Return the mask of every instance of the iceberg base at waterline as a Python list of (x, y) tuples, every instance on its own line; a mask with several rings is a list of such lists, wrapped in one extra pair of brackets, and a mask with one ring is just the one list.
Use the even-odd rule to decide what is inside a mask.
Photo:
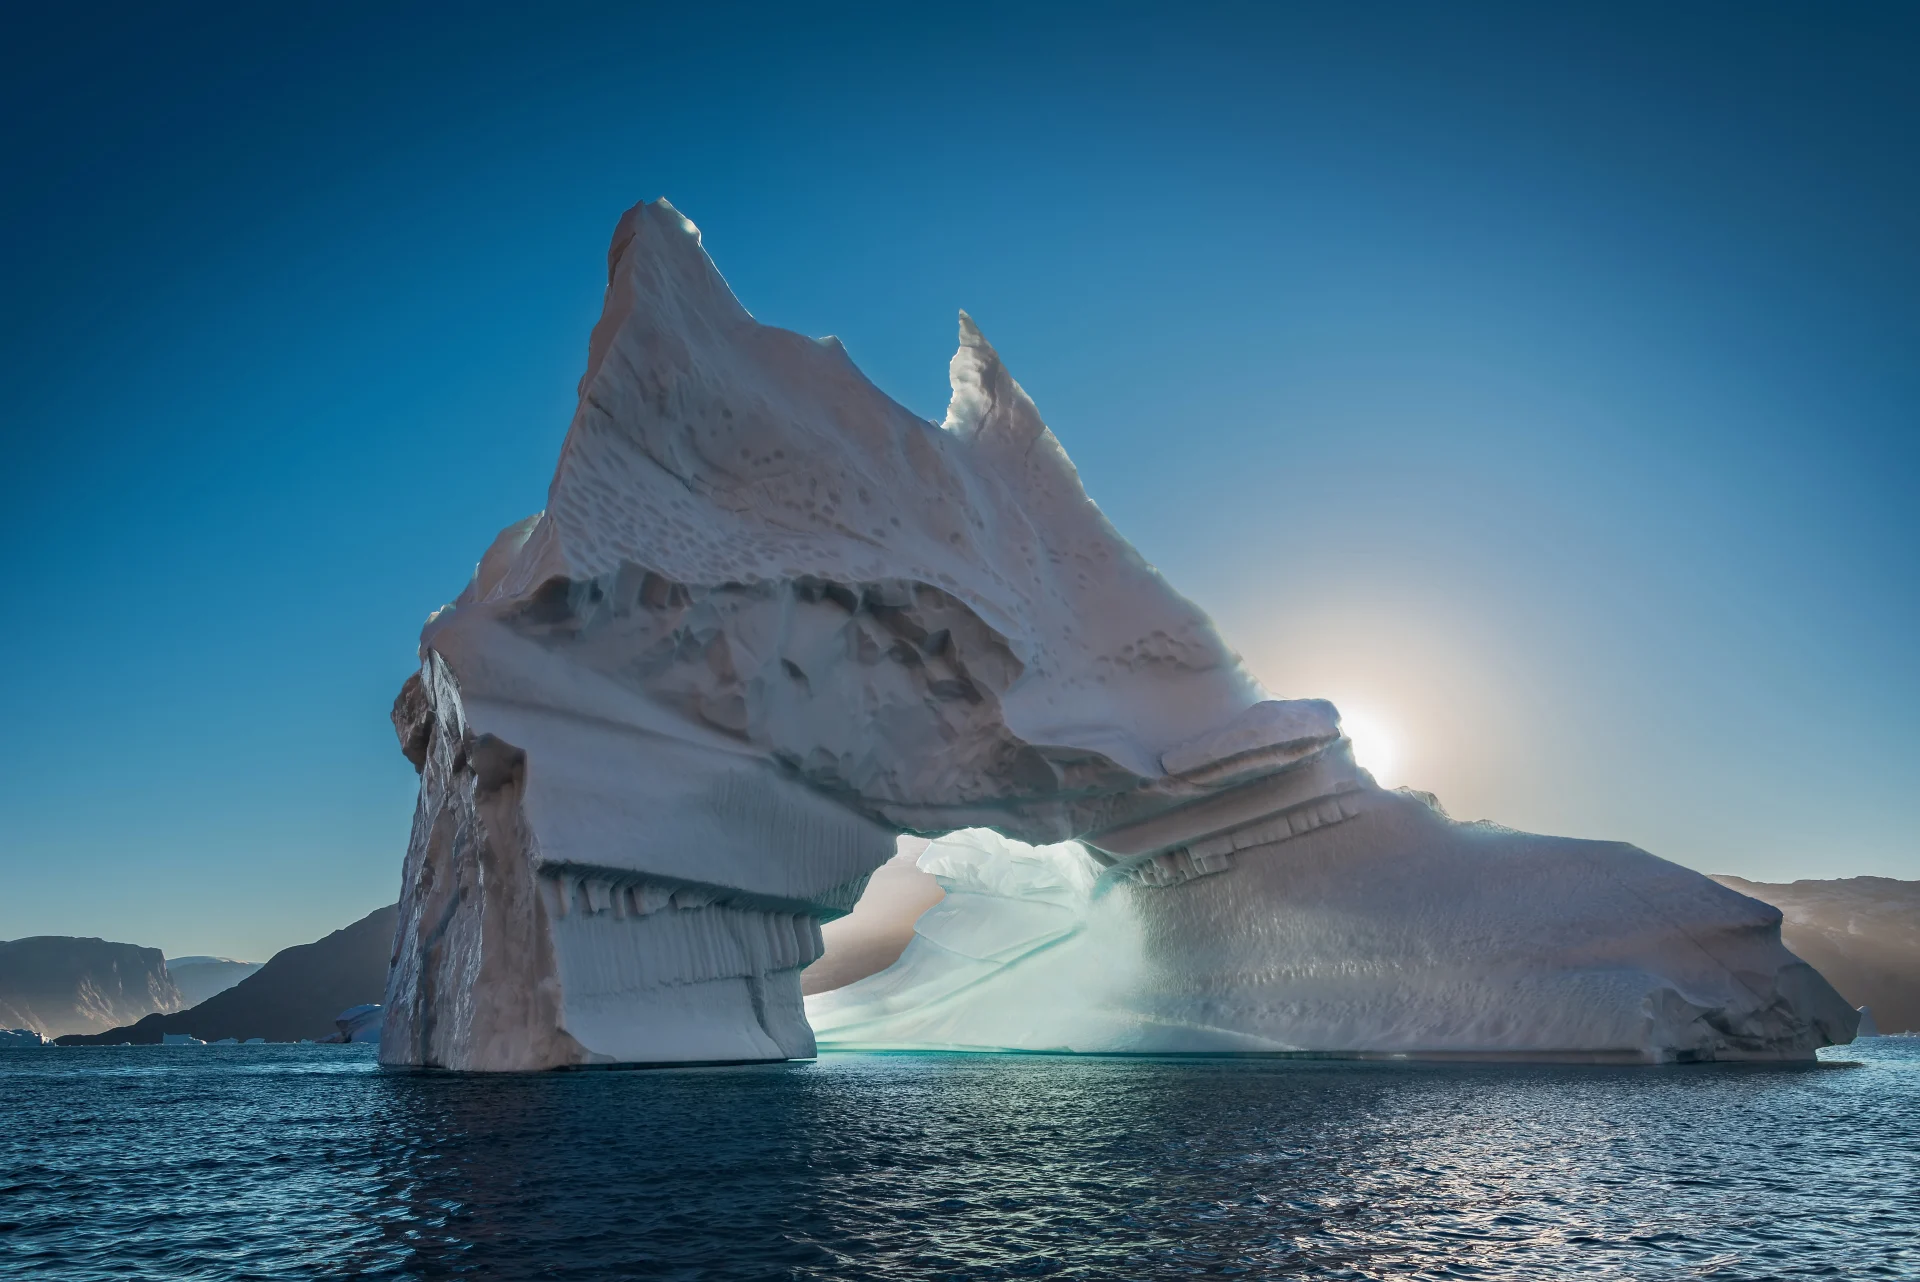
[(1075, 843), (1034, 848), (979, 830), (934, 841), (920, 861), (948, 893), (919, 919), (906, 953), (889, 969), (806, 1001), (820, 1048), (1109, 1053), (1242, 1053), (1631, 1062), (1810, 1059), (1819, 1046), (1851, 1040), (1856, 1015), (1819, 974), (1781, 946), (1777, 910), (1626, 844), (1537, 836), (1486, 824), (1454, 822), (1418, 797), (1369, 787), (1343, 796), (1343, 812), (1284, 840), (1236, 851), (1225, 870), (1160, 887), (1100, 866)]

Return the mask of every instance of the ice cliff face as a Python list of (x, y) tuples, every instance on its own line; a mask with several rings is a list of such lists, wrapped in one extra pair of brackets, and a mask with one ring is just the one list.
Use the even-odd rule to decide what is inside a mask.
[[(606, 301), (545, 512), (502, 531), (465, 589), (421, 634), (421, 668), (395, 701), (394, 726), (422, 777), (386, 1007), (383, 1060), (484, 1070), (596, 1063), (760, 1060), (812, 1054), (798, 973), (821, 954), (820, 923), (848, 912), (900, 833), (988, 827), (1032, 843), (1084, 840), (1104, 878), (1127, 886), (1149, 936), (1195, 904), (1265, 892), (1260, 854), (1311, 830), (1347, 824), (1382, 797), (1354, 766), (1330, 704), (1267, 700), (1201, 614), (1136, 554), (1089, 501), (1066, 454), (976, 328), (963, 315), (945, 422), (919, 420), (868, 383), (837, 344), (758, 325), (733, 298), (685, 219), (663, 201), (629, 210), (612, 241)], [(1208, 968), (1224, 992), (1266, 960), (1199, 939), (1155, 955)], [(1792, 1045), (1818, 1039), (1802, 1010)]]

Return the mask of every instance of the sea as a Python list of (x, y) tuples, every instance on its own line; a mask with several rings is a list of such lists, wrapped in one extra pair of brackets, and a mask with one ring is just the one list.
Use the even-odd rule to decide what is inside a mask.
[(1003, 1055), (839, 1054), (787, 1065), (477, 1076), (381, 1069), (363, 1046), (96, 1047), (0, 1050), (0, 1277), (40, 1279), (536, 1278), (541, 1279), (1631, 1279), (1920, 1278), (1920, 1037), (1884, 1037), (1826, 1051), (1817, 1065), (1624, 1067)]

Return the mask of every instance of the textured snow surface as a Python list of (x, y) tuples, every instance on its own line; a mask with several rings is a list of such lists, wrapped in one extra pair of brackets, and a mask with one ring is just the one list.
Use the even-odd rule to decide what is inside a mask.
[[(1085, 855), (942, 845), (941, 876), (963, 886), (892, 969), (909, 968), (927, 938), (979, 966), (1013, 974), (1047, 951), (1107, 978), (1153, 985), (1188, 965), (1224, 968), (1152, 999), (1168, 1040), (1262, 1045), (1283, 1003), (1264, 944), (1237, 951), (1200, 938), (1168, 951), (1173, 921), (1215, 931), (1214, 898), (1262, 919), (1266, 852), (1363, 815), (1382, 795), (1354, 765), (1331, 704), (1268, 699), (1205, 619), (1124, 541), (1087, 497), (1063, 448), (964, 313), (944, 423), (921, 421), (867, 382), (838, 343), (758, 325), (731, 295), (686, 218), (661, 201), (629, 210), (614, 233), (604, 307), (544, 512), (507, 527), (484, 554), (469, 585), (423, 629), (420, 668), (395, 701), (394, 728), (422, 776), (386, 1001), (382, 1056), (387, 1062), (507, 1070), (601, 1063), (765, 1060), (813, 1053), (799, 976), (823, 951), (822, 924), (849, 913), (903, 831), (931, 835), (978, 826), (1036, 843), (1085, 842)], [(1005, 1045), (1100, 1039), (1100, 1016), (1066, 1023), (1058, 1006)], [(1218, 1019), (1196, 1021), (1180, 992), (1222, 1003)], [(1812, 1046), (1816, 1035), (1791, 1018), (1782, 1048)], [(1064, 1004), (1093, 990), (1052, 978)], [(1385, 855), (1367, 875), (1393, 881)]]
[(916, 923), (916, 937), (891, 969), (807, 1001), (808, 1016), (822, 1048), (1381, 1054), (1655, 1062), (1699, 1058), (1799, 1058), (1851, 1034), (1850, 1014), (1817, 974), (1779, 945), (1775, 910), (1629, 846), (1537, 836), (1449, 820), (1414, 798), (1370, 789), (1349, 822), (1315, 829), (1242, 861), (1232, 874), (1161, 890), (1099, 878), (1097, 863), (1074, 843), (1033, 849), (983, 831), (959, 833), (931, 844), (919, 863), (948, 893)]

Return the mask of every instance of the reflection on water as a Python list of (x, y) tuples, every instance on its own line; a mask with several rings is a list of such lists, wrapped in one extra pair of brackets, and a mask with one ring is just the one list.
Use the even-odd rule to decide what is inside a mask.
[(1821, 1067), (1610, 1068), (952, 1056), (835, 1056), (810, 1065), (482, 1078), (380, 1071), (363, 1047), (81, 1048), (0, 1053), (0, 1274), (45, 1277), (261, 1277), (823, 1278), (1560, 1277), (1920, 1277), (1920, 1039), (1887, 1038), (1844, 1049)]

